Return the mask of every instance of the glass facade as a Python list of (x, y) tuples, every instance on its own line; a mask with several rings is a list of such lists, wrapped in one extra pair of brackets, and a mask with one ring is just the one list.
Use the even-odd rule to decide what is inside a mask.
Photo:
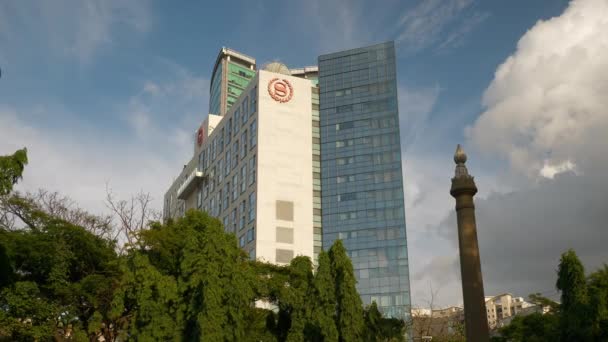
[(233, 50), (222, 48), (215, 68), (212, 75), (211, 79), (209, 103), (209, 113), (217, 115), (223, 115), (234, 105), (241, 94), (247, 87), (252, 78), (255, 76), (255, 60), (249, 57), (246, 57)]
[(209, 109), (209, 113), (220, 115), (222, 94), (222, 63), (220, 63), (217, 68), (215, 72), (212, 76), (212, 79), (210, 88)]
[(321, 168), (323, 246), (328, 249), (337, 238), (342, 240), (352, 260), (358, 282), (357, 287), (365, 306), (375, 301), (383, 313), (389, 316), (407, 319), (410, 314), (410, 287), (403, 193), (403, 188), (398, 116), (395, 56), (394, 44), (390, 42), (382, 44), (320, 56), (319, 61)]

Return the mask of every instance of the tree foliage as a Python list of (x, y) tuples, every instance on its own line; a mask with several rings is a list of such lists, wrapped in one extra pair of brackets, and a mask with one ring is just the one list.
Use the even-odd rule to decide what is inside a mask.
[(199, 211), (189, 211), (183, 218), (165, 223), (151, 222), (146, 213), (150, 197), (136, 197), (130, 202), (118, 201), (109, 193), (107, 201), (128, 236), (126, 249), (119, 249), (110, 217), (93, 215), (81, 209), (67, 197), (41, 190), (37, 193), (9, 193), (25, 166), (24, 153), (2, 158), (1, 167), (4, 193), (0, 198), (0, 215), (14, 217), (15, 221), (2, 220), (0, 229), (0, 340), (104, 340), (221, 341), (401, 341), (404, 333), (402, 321), (383, 318), (375, 304), (365, 312), (358, 294), (352, 264), (341, 241), (337, 241), (328, 252), (320, 253), (316, 271), (309, 257), (297, 256), (287, 265), (282, 266), (253, 261), (238, 246), (235, 234), (226, 234), (219, 220)]
[(509, 341), (517, 342), (522, 341), (608, 341), (608, 265), (602, 268), (586, 277), (583, 265), (573, 250), (567, 250), (561, 257), (557, 272), (558, 276), (556, 283), (557, 289), (561, 291), (561, 303), (556, 303), (537, 294), (530, 295), (531, 301), (541, 307), (551, 309), (547, 314), (535, 313), (525, 316), (516, 316), (509, 325), (500, 329), (500, 337), (494, 338), (496, 342)]
[(337, 306), (336, 313), (336, 324), (341, 342), (358, 341), (362, 339), (365, 326), (364, 325), (363, 308), (361, 300), (356, 290), (356, 281), (352, 264), (341, 241), (337, 240), (329, 250), (329, 254), (331, 262), (331, 271), (334, 277), (336, 301)]
[(5, 195), (11, 192), (14, 185), (21, 179), (24, 169), (28, 162), (27, 153), (27, 148), (16, 151), (14, 154), (6, 156), (0, 156), (0, 196)]

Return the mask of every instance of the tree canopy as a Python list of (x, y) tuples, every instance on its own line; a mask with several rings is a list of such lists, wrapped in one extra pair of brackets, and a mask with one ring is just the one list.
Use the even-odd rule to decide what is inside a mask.
[(561, 303), (554, 302), (537, 294), (530, 295), (531, 301), (540, 306), (551, 309), (547, 314), (535, 313), (525, 316), (516, 316), (509, 325), (499, 330), (500, 336), (495, 338), (494, 342), (511, 341), (515, 342), (524, 341), (538, 342), (543, 341), (608, 341), (608, 266), (605, 265), (600, 269), (586, 277), (584, 268), (576, 253), (571, 249), (562, 254), (558, 267), (557, 274), (556, 287), (561, 293)]
[[(107, 341), (125, 340), (224, 341), (358, 341), (365, 339), (376, 341), (400, 341), (405, 332), (403, 321), (383, 318), (375, 304), (364, 311), (356, 286), (352, 264), (341, 241), (337, 241), (328, 251), (320, 253), (317, 270), (309, 257), (297, 256), (288, 265), (280, 266), (251, 260), (238, 246), (235, 235), (225, 233), (220, 220), (202, 212), (191, 210), (182, 218), (164, 223), (149, 221), (145, 224), (138, 221), (126, 249), (119, 248), (110, 217), (89, 214), (65, 197), (44, 191), (24, 195), (12, 191), (12, 187), (20, 178), (27, 161), (25, 149), (10, 156), (0, 157), (0, 216), (0, 340), (37, 341), (55, 340), (92, 341), (102, 337)], [(130, 204), (113, 200), (115, 212), (132, 213)]]

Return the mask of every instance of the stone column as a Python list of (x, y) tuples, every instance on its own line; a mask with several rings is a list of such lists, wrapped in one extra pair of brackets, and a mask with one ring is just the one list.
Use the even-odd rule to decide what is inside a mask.
[(464, 306), (466, 341), (471, 342), (489, 342), (489, 336), (486, 309), (477, 234), (473, 196), (478, 192), (473, 177), (469, 175), (465, 165), (467, 157), (459, 144), (453, 159), (457, 164), (451, 188), (450, 193), (456, 200), (456, 205), (461, 272)]

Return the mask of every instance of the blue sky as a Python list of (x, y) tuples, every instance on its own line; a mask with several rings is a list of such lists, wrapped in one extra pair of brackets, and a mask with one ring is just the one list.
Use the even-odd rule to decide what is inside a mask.
[[(103, 211), (106, 183), (123, 197), (141, 190), (150, 191), (160, 209), (162, 195), (191, 153), (191, 133), (206, 114), (209, 76), (219, 48), (224, 45), (255, 57), (259, 64), (277, 59), (292, 67), (314, 65), (319, 54), (390, 40), (396, 40), (407, 216), (410, 251), (413, 303), (426, 306), (431, 287), (438, 292), (435, 305), (458, 304), (461, 300), (451, 213), (453, 201), (448, 192), (453, 166), (451, 159), (456, 143), (464, 143), (469, 156), (469, 167), (480, 187), (479, 204), (489, 209), (479, 219), (490, 228), (509, 222), (509, 217), (488, 214), (512, 197), (532, 191), (531, 198), (571, 180), (591, 182), (605, 164), (602, 155), (589, 153), (588, 144), (601, 148), (606, 144), (575, 138), (607, 122), (598, 89), (604, 89), (604, 65), (606, 25), (599, 13), (606, 13), (605, 0), (534, 0), (522, 1), (438, 0), (414, 1), (269, 1), (195, 2), (60, 0), (51, 2), (7, 1), (0, 2), (0, 155), (27, 145), (31, 161), (20, 190), (31, 190), (41, 187), (66, 193), (91, 211)], [(552, 271), (566, 242), (546, 251), (547, 258), (534, 269), (522, 269), (518, 279), (503, 276), (507, 270), (485, 272), (486, 293), (513, 291), (520, 295), (553, 288)], [(493, 236), (479, 228), (483, 256), (495, 252)], [(531, 217), (539, 226), (521, 228), (526, 232), (536, 229), (542, 237), (550, 223)], [(592, 251), (587, 260), (592, 267), (608, 257)], [(508, 243), (522, 245), (525, 233), (514, 231)], [(551, 270), (538, 280), (527, 281), (540, 268)], [(501, 269), (490, 257), (483, 267)], [(578, 89), (570, 92), (549, 96), (557, 89)], [(564, 212), (558, 202), (545, 210)], [(501, 263), (518, 269), (517, 261)], [(542, 96), (530, 98), (540, 88)]]

